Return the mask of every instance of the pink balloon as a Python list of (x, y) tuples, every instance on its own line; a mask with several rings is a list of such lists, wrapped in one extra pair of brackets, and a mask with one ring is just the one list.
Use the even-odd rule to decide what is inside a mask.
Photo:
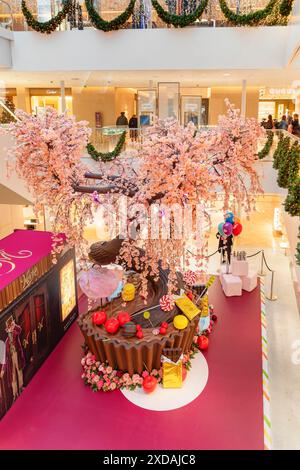
[(119, 283), (118, 277), (113, 270), (107, 268), (97, 267), (93, 267), (87, 271), (83, 272), (79, 280), (79, 284), (81, 289), (88, 298), (93, 299), (97, 299), (106, 298), (110, 296), (116, 289)]
[(232, 234), (233, 228), (232, 224), (228, 222), (225, 222), (223, 226), (223, 231), (226, 236), (230, 236)]

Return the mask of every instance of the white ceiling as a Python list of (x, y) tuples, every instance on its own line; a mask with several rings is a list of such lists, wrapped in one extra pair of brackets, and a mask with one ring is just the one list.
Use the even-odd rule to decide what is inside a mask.
[(293, 81), (300, 79), (300, 73), (296, 70), (291, 69), (273, 70), (247, 70), (162, 70), (144, 71), (140, 70), (120, 71), (93, 71), (89, 72), (81, 71), (76, 71), (36, 72), (15, 72), (11, 70), (0, 71), (0, 88), (21, 86), (28, 87), (52, 87), (59, 86), (61, 80), (65, 80), (65, 85), (69, 87), (92, 86), (109, 86), (132, 87), (136, 88), (143, 87), (149, 87), (149, 81), (154, 86), (161, 81), (179, 81), (182, 86), (192, 87), (197, 86), (203, 87), (222, 86), (237, 86), (241, 85), (242, 80), (246, 78), (248, 86), (271, 86), (290, 87)]

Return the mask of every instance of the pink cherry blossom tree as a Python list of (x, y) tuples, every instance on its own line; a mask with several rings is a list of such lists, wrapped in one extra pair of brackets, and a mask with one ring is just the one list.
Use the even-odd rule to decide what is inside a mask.
[[(208, 212), (221, 198), (224, 211), (239, 206), (249, 213), (255, 201), (255, 196), (262, 190), (253, 164), (257, 158), (257, 143), (263, 132), (255, 119), (243, 119), (233, 105), (227, 102), (228, 111), (226, 116), (220, 116), (218, 126), (211, 129), (199, 130), (191, 123), (184, 127), (174, 120), (157, 121), (145, 134), (142, 146), (130, 155), (117, 157), (112, 164), (100, 163), (97, 178), (100, 182), (98, 186), (88, 188), (85, 176), (86, 170), (80, 160), (91, 133), (85, 122), (76, 122), (74, 118), (57, 114), (53, 109), (47, 108), (43, 116), (34, 117), (18, 111), (19, 122), (10, 125), (8, 130), (15, 138), (15, 147), (9, 151), (9, 164), (14, 164), (18, 173), (26, 182), (36, 199), (36, 208), (46, 205), (49, 209), (55, 232), (64, 232), (70, 242), (76, 246), (78, 258), (87, 259), (88, 246), (83, 236), (84, 227), (93, 217), (93, 209), (97, 204), (110, 205), (118, 212), (118, 199), (121, 194), (128, 196), (127, 233), (123, 242), (120, 255), (130, 266), (134, 264), (142, 269), (142, 294), (147, 297), (147, 281), (149, 275), (157, 277), (159, 261), (169, 272), (169, 294), (177, 287), (176, 271), (180, 269), (182, 254), (186, 254), (187, 266), (191, 260), (186, 251), (186, 234), (177, 235), (185, 224), (178, 215), (189, 206), (194, 233), (195, 245), (193, 256), (197, 271), (205, 272), (207, 264), (207, 248), (208, 230), (210, 221)], [(168, 221), (168, 235), (157, 229), (158, 223), (163, 225)], [(203, 230), (198, 231), (197, 220), (199, 207)], [(140, 246), (144, 251), (144, 256), (140, 257)], [(149, 215), (156, 209), (156, 218)]]

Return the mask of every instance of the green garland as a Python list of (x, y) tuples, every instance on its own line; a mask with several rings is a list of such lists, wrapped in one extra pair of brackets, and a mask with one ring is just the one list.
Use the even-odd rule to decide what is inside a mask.
[(259, 160), (260, 159), (262, 159), (269, 155), (273, 142), (274, 138), (274, 133), (271, 131), (267, 131), (267, 140), (264, 146), (258, 153)]
[(283, 153), (279, 161), (278, 168), (278, 177), (277, 181), (279, 186), (283, 188), (288, 188), (294, 183), (295, 179), (298, 175), (299, 167), (300, 149), (299, 145), (296, 140), (289, 149), (288, 151)]
[(292, 10), (293, 6), (294, 0), (282, 0), (281, 4), (280, 5), (279, 11), (282, 16), (289, 16)]
[(292, 216), (300, 216), (300, 178), (297, 177), (292, 185), (290, 185), (288, 194), (285, 200), (284, 205), (285, 211), (291, 215)]
[(203, 0), (198, 6), (193, 13), (180, 15), (170, 14), (161, 6), (157, 0), (152, 0), (152, 5), (156, 11), (159, 17), (167, 24), (171, 24), (177, 28), (178, 27), (182, 28), (187, 26), (195, 22), (203, 13), (208, 4), (208, 0)]
[(262, 20), (266, 18), (270, 14), (271, 14), (277, 0), (270, 0), (264, 9), (259, 10), (248, 14), (238, 14), (233, 12), (227, 5), (226, 0), (219, 0), (220, 7), (225, 17), (232, 23), (236, 25), (241, 25), (241, 26), (257, 24)]
[(280, 165), (281, 161), (286, 159), (286, 155), (288, 154), (290, 145), (290, 138), (289, 136), (283, 137), (283, 133), (280, 133), (279, 140), (278, 144), (273, 156), (273, 168), (278, 170)]
[(125, 143), (126, 137), (126, 131), (123, 131), (121, 135), (117, 144), (113, 151), (105, 153), (98, 152), (92, 144), (90, 142), (87, 146), (87, 150), (89, 154), (95, 161), (99, 161), (100, 160), (104, 162), (112, 161), (113, 160), (118, 156), (119, 156)]
[(131, 0), (125, 11), (111, 21), (105, 21), (98, 13), (95, 9), (93, 4), (93, 0), (85, 0), (86, 7), (90, 20), (95, 28), (107, 32), (120, 29), (123, 24), (128, 20), (133, 13), (136, 1), (137, 0)]
[(70, 10), (72, 5), (72, 0), (66, 0), (64, 1), (62, 10), (54, 17), (50, 20), (45, 22), (40, 22), (34, 19), (33, 15), (27, 7), (25, 0), (22, 0), (22, 11), (27, 23), (29, 27), (38, 32), (43, 33), (50, 34), (57, 29), (57, 28), (62, 22), (66, 17)]

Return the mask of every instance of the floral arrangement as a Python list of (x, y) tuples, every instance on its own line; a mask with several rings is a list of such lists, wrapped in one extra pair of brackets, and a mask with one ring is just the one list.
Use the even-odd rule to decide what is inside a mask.
[[(141, 375), (136, 373), (131, 376), (127, 373), (121, 371), (115, 370), (107, 364), (96, 361), (96, 357), (89, 350), (81, 360), (81, 363), (83, 370), (81, 377), (86, 385), (90, 387), (94, 392), (101, 391), (107, 392), (122, 389), (134, 390), (142, 387), (144, 378), (150, 375), (155, 377), (158, 383), (162, 383), (162, 367), (158, 370), (154, 369), (151, 372), (144, 370)], [(193, 348), (189, 354), (183, 356), (183, 363), (188, 371), (191, 367), (191, 362), (198, 350), (196, 341), (197, 337), (196, 336)]]

